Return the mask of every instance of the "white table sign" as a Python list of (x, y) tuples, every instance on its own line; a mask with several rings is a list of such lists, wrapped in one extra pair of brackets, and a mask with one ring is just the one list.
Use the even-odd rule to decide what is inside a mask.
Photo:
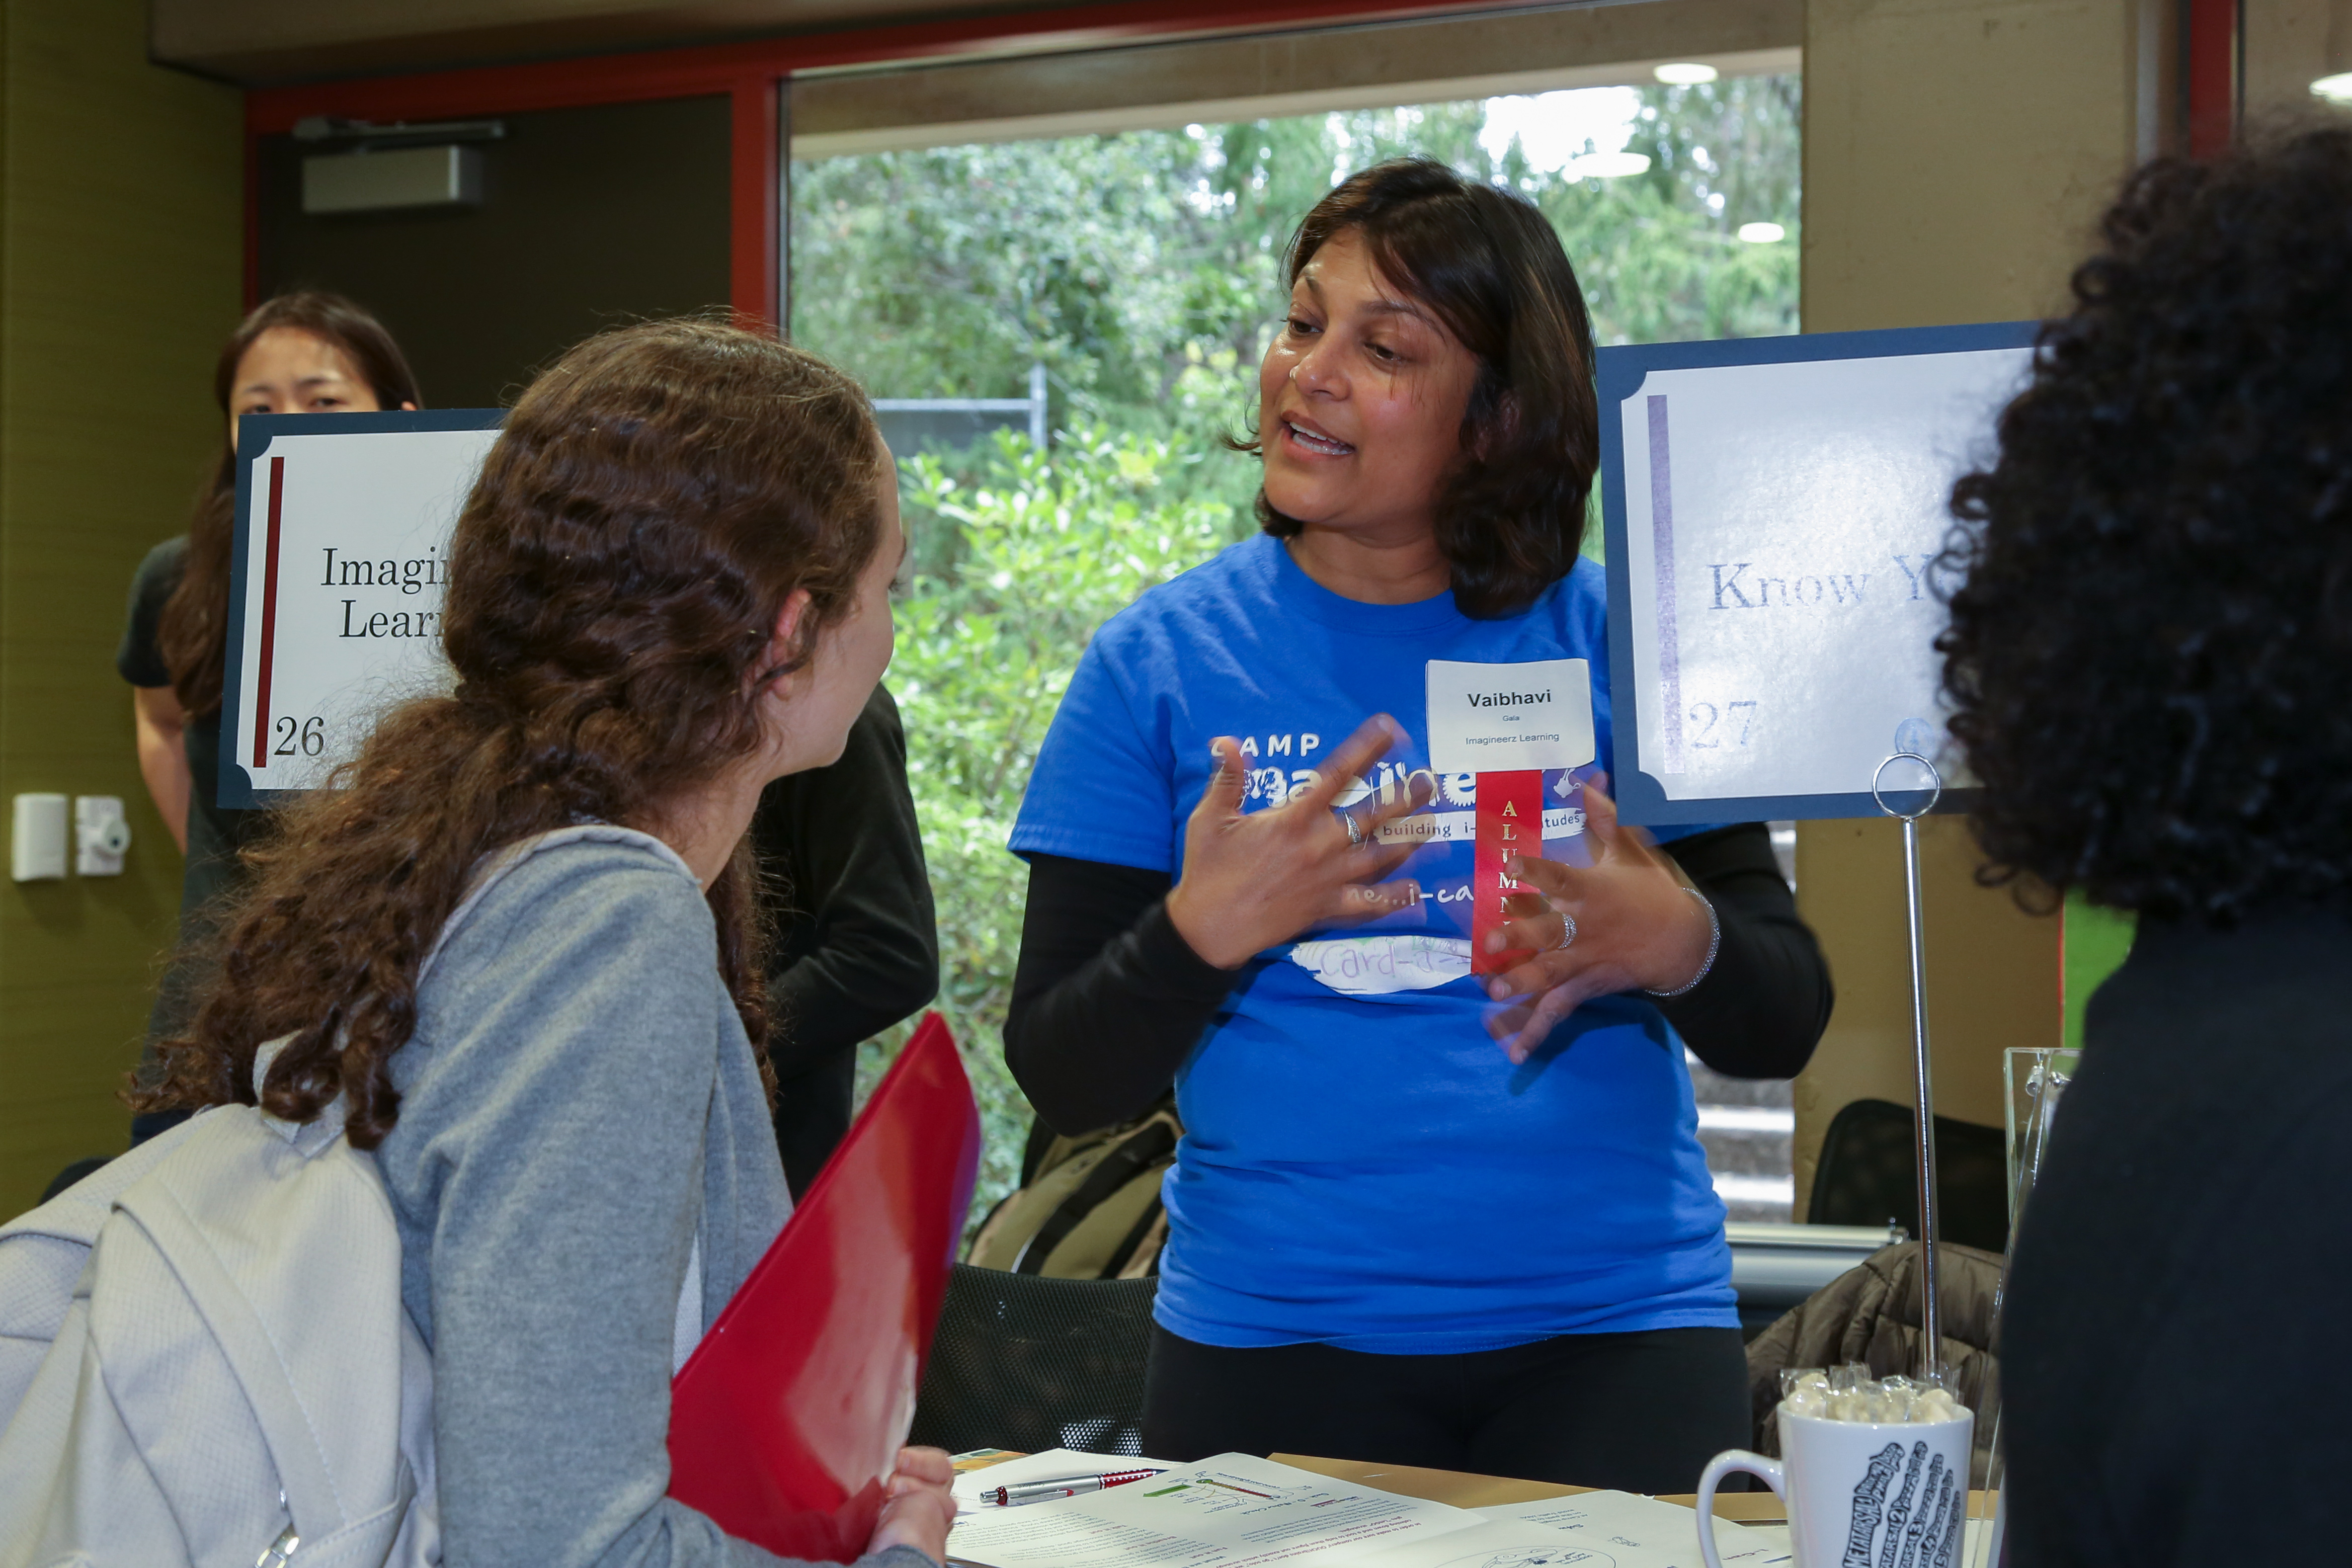
[(1887, 757), (1906, 750), (1937, 758), (1949, 784), (1944, 809), (1965, 808), (1969, 792), (1945, 745), (1937, 637), (1948, 617), (1927, 570), (1952, 527), (1948, 504), (1953, 481), (1993, 453), (1993, 422), (2030, 373), (2034, 322), (1607, 349), (1598, 353), (1610, 594), (1615, 798), (1625, 821), (1653, 824), (1876, 815), (1870, 781)]
[(219, 789), (224, 807), (252, 807), (278, 792), (320, 788), (335, 767), (354, 756), (382, 712), (401, 700), (446, 687), (448, 674), (439, 635), (451, 532), (503, 414), (495, 409), (246, 417), (240, 421), (236, 510)]

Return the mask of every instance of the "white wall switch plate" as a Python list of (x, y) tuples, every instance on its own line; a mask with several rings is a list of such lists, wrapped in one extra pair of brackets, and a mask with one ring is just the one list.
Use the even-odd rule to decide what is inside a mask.
[(63, 879), (67, 874), (68, 819), (68, 797), (60, 793), (24, 793), (14, 796), (10, 843), (12, 879), (17, 882)]

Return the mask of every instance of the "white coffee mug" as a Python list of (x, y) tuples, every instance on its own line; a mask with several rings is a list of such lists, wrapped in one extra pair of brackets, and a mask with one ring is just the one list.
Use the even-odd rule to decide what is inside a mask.
[(1776, 1411), (1783, 1458), (1776, 1461), (1741, 1449), (1719, 1453), (1706, 1468), (1698, 1487), (1699, 1546), (1708, 1568), (1721, 1568), (1709, 1521), (1718, 1484), (1728, 1473), (1744, 1472), (1762, 1478), (1786, 1506), (1796, 1568), (1962, 1568), (1973, 1416), (1964, 1408), (1952, 1419), (1930, 1423), (1873, 1423), (1791, 1415), (1785, 1407)]

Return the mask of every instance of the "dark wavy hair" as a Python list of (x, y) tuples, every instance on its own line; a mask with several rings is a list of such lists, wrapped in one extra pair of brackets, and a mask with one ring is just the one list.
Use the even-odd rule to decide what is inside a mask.
[(2334, 894), (2352, 880), (2352, 128), (2339, 124), (2273, 134), (2215, 164), (2161, 160), (2134, 174), (2102, 223), (2103, 248), (2073, 275), (2074, 312), (2043, 327), (2030, 386), (2000, 418), (1998, 461), (1955, 486), (1956, 530), (1938, 566), (1962, 575), (1940, 648), (1956, 735), (1985, 790), (1973, 823), (1991, 882), (2011, 882), (2029, 906), (2072, 889), (2110, 906), (2226, 925), (2257, 900)]
[[(512, 410), (456, 524), (443, 626), (456, 690), (391, 711), (336, 782), (291, 809), (271, 847), (248, 852), (257, 883), (229, 918), (218, 968), (185, 1035), (163, 1042), (164, 1082), (132, 1102), (142, 1109), (255, 1100), (249, 1071), (257, 1044), (291, 1033), (258, 1102), (275, 1116), (306, 1122), (346, 1092), (352, 1143), (372, 1149), (394, 1124), (398, 1103), (388, 1064), (415, 1028), (419, 967), (483, 855), (515, 841), (587, 818), (646, 828), (667, 803), (760, 744), (759, 695), (769, 679), (805, 663), (821, 634), (855, 609), (856, 581), (880, 543), (881, 443), (866, 397), (847, 377), (803, 350), (710, 321), (633, 326), (587, 340), (542, 373)], [(742, 844), (708, 894), (719, 933), (720, 968), (768, 1076), (752, 862)], [(786, 599), (802, 589), (812, 596), (794, 654), (779, 669), (758, 668)]]
[(217, 709), (222, 700), (234, 532), (235, 454), (226, 436), (237, 364), (264, 333), (278, 328), (298, 330), (320, 339), (341, 351), (383, 410), (424, 403), (415, 378), (393, 336), (372, 314), (341, 295), (301, 290), (275, 297), (251, 310), (225, 344), (216, 361), (213, 392), (223, 417), (224, 446), (194, 508), (183, 575), (159, 616), (157, 643), (179, 704), (191, 718)]
[[(1584, 528), (1586, 502), (1598, 462), (1597, 399), (1590, 317), (1578, 280), (1553, 229), (1530, 202), (1424, 158), (1389, 162), (1360, 172), (1337, 186), (1305, 216), (1286, 251), (1286, 286), (1293, 287), (1320, 247), (1343, 232), (1359, 234), (1375, 267), (1391, 283), (1430, 311), (1477, 358), (1479, 367), (1460, 431), (1461, 461), (1442, 484), (1437, 507), (1435, 539), (1452, 569), (1452, 591), (1464, 614), (1488, 619), (1517, 614), (1576, 565)], [(1279, 538), (1297, 536), (1304, 525), (1271, 507), (1261, 489), (1255, 507), (1262, 528)], [(1260, 442), (1234, 443), (1255, 454)]]

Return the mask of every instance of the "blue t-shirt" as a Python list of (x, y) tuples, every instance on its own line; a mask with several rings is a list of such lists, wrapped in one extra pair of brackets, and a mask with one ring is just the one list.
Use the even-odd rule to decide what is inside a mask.
[[(1381, 1353), (1428, 1354), (1496, 1348), (1568, 1333), (1738, 1325), (1723, 1217), (1704, 1158), (1682, 1043), (1655, 1007), (1633, 995), (1597, 999), (1570, 1016), (1524, 1066), (1512, 1065), (1481, 1022), (1491, 1004), (1468, 972), (1467, 893), (1474, 847), (1467, 834), (1423, 845), (1403, 870), (1424, 888), (1422, 919), (1325, 934), (1260, 954), (1246, 966), (1181, 1068), (1177, 1091), (1186, 1133), (1164, 1189), (1170, 1228), (1155, 1315), (1171, 1332), (1202, 1343), (1246, 1348), (1311, 1341)], [(1084, 654), (1040, 753), (1010, 848), (1179, 873), (1186, 821), (1208, 781), (1213, 737), (1239, 737), (1251, 770), (1247, 810), (1282, 800), (1368, 717), (1385, 711), (1411, 732), (1413, 751), (1362, 787), (1392, 781), (1427, 755), (1425, 662), (1590, 661), (1598, 757), (1610, 756), (1604, 576), (1588, 560), (1518, 616), (1486, 622), (1463, 616), (1449, 594), (1402, 606), (1358, 603), (1318, 586), (1272, 537), (1256, 537), (1146, 595), (1102, 627)], [(1546, 777), (1547, 855), (1581, 860), (1575, 782)], [(1440, 775), (1433, 811), (1466, 825), (1475, 777)]]

